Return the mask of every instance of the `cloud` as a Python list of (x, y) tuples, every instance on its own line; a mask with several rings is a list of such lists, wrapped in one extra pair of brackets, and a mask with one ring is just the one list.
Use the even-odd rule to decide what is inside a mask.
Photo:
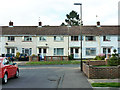
[[(1, 12), (0, 17), (0, 25), (8, 25), (8, 23), (10, 20), (14, 21), (14, 25), (38, 25), (38, 22), (39, 16), (44, 25), (59, 25), (63, 22), (66, 17), (66, 14), (73, 10), (77, 11), (79, 14), (80, 9), (79, 6), (72, 5), (77, 2), (82, 2), (83, 19), (84, 25), (95, 25), (96, 23), (96, 15), (98, 15), (98, 21), (99, 19), (102, 23), (103, 24), (109, 25), (110, 24), (115, 24), (117, 23), (118, 15), (118, 1), (120, 0), (75, 0), (77, 1), (73, 0), (1, 0), (0, 11)], [(110, 21), (111, 20), (113, 21)]]

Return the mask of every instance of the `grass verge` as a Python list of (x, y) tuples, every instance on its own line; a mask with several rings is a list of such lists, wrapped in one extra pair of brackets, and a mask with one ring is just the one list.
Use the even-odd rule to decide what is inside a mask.
[(80, 61), (76, 61), (72, 60), (70, 61), (45, 61), (33, 62), (29, 62), (25, 64), (27, 65), (55, 65), (68, 64), (80, 64)]
[(114, 82), (110, 82), (112, 83), (92, 83), (91, 85), (94, 87), (120, 87), (120, 83)]

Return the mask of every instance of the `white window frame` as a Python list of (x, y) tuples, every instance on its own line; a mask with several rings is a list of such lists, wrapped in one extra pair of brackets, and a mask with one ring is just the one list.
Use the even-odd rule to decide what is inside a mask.
[[(15, 38), (14, 36), (8, 36), (8, 41), (15, 41)], [(14, 37), (14, 40), (11, 39), (13, 39)]]
[(29, 50), (29, 55), (28, 53), (29, 56), (32, 55), (32, 48), (26, 48), (22, 48), (22, 53), (25, 54), (26, 54), (25, 51), (27, 49)]
[[(54, 48), (54, 55), (59, 56), (63, 56), (64, 54), (64, 48), (58, 48)], [(62, 53), (63, 54), (61, 54), (57, 52), (61, 49)]]
[[(96, 36), (85, 36), (85, 41), (96, 41)], [(89, 37), (93, 37), (93, 40), (89, 40)]]
[[(103, 36), (103, 41), (109, 41), (111, 41), (111, 36), (107, 35), (109, 36), (107, 36)], [(105, 40), (104, 39), (104, 37), (105, 37)]]
[(64, 41), (64, 36), (54, 36), (54, 41)]
[(39, 39), (39, 41), (46, 41), (46, 39), (47, 41), (46, 36), (40, 36)]
[[(86, 48), (86, 56), (96, 56), (96, 48), (91, 48)], [(92, 50), (91, 52), (92, 49), (93, 51), (93, 49), (95, 50), (95, 54), (91, 54)], [(88, 51), (90, 54), (87, 54), (87, 50), (87, 49), (91, 50), (90, 51)]]
[(24, 36), (24, 40), (25, 42), (29, 42), (30, 41), (31, 43), (32, 39), (32, 36)]

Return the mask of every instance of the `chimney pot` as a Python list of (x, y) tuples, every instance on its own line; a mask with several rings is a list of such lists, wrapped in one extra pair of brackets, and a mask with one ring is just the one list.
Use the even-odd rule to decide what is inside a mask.
[(97, 27), (100, 27), (100, 21), (97, 22)]
[(13, 22), (10, 21), (9, 23), (9, 27), (13, 27)]
[(42, 27), (42, 22), (39, 22), (38, 25), (38, 27)]

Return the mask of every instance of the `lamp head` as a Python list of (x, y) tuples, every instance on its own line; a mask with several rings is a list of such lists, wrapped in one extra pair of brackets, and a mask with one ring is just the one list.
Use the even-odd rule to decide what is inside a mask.
[(74, 5), (82, 5), (82, 3), (74, 3)]

